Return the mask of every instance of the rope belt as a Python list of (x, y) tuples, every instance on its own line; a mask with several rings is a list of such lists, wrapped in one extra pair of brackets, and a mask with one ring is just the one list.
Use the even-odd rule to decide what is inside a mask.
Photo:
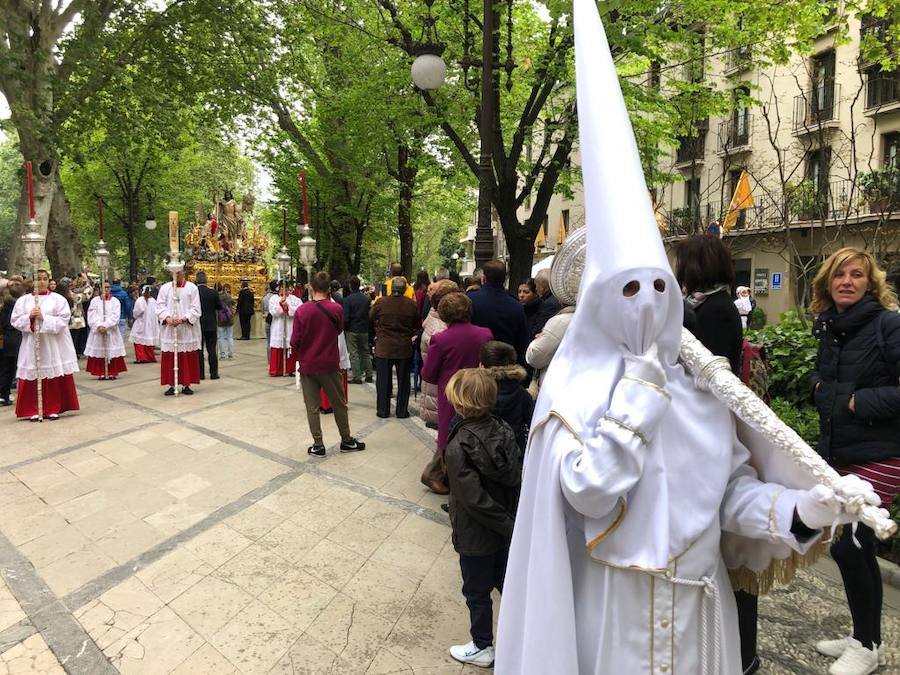
[(704, 595), (700, 609), (700, 632), (701, 666), (700, 675), (721, 675), (721, 615), (722, 607), (719, 589), (713, 577), (705, 576), (698, 580), (673, 577), (665, 579), (674, 584), (703, 589)]

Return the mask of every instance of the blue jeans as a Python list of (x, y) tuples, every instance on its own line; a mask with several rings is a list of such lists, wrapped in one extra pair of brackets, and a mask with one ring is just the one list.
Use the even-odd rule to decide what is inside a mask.
[(218, 348), (220, 356), (224, 356), (226, 351), (226, 344), (227, 346), (227, 354), (229, 358), (233, 358), (234, 353), (233, 336), (233, 325), (227, 326), (220, 326), (217, 328), (218, 336)]
[(126, 331), (127, 325), (127, 320), (125, 317), (121, 317), (119, 321), (119, 330), (124, 343), (125, 340)]

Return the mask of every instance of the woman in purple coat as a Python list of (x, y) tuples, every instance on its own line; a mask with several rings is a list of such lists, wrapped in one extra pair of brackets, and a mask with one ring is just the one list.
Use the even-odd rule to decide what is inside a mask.
[(449, 326), (446, 330), (432, 336), (421, 376), (424, 381), (438, 385), (438, 428), (437, 447), (442, 453), (446, 447), (450, 424), (454, 411), (445, 394), (445, 386), (455, 372), (462, 368), (479, 367), (481, 346), (494, 338), (491, 331), (471, 324), (471, 301), (467, 295), (460, 293), (450, 293), (441, 299), (438, 309), (439, 318)]

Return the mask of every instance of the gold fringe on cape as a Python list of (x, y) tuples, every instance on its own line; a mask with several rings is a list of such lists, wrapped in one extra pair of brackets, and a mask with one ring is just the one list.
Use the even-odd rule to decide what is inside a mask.
[(824, 538), (811, 548), (804, 555), (794, 552), (788, 558), (772, 561), (768, 568), (760, 572), (755, 572), (745, 567), (734, 570), (729, 570), (730, 579), (734, 590), (741, 590), (757, 596), (766, 594), (777, 586), (789, 584), (794, 578), (798, 570), (805, 569), (813, 566), (820, 557), (828, 552), (832, 539), (839, 537), (842, 528), (837, 528), (832, 537)]

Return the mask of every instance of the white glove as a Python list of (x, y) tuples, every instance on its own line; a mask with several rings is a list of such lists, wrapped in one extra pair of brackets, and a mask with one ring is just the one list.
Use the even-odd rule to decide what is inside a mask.
[(659, 360), (657, 343), (655, 343), (642, 355), (636, 355), (627, 350), (623, 350), (624, 366), (624, 373), (626, 377), (638, 379), (662, 387), (666, 385), (666, 377), (665, 372)]
[(810, 490), (799, 494), (796, 506), (797, 513), (803, 523), (811, 529), (820, 529), (837, 524), (846, 524), (858, 520), (857, 512), (863, 504), (880, 505), (880, 500), (870, 484), (854, 475), (841, 477), (835, 486), (836, 490), (821, 484), (815, 486)]

